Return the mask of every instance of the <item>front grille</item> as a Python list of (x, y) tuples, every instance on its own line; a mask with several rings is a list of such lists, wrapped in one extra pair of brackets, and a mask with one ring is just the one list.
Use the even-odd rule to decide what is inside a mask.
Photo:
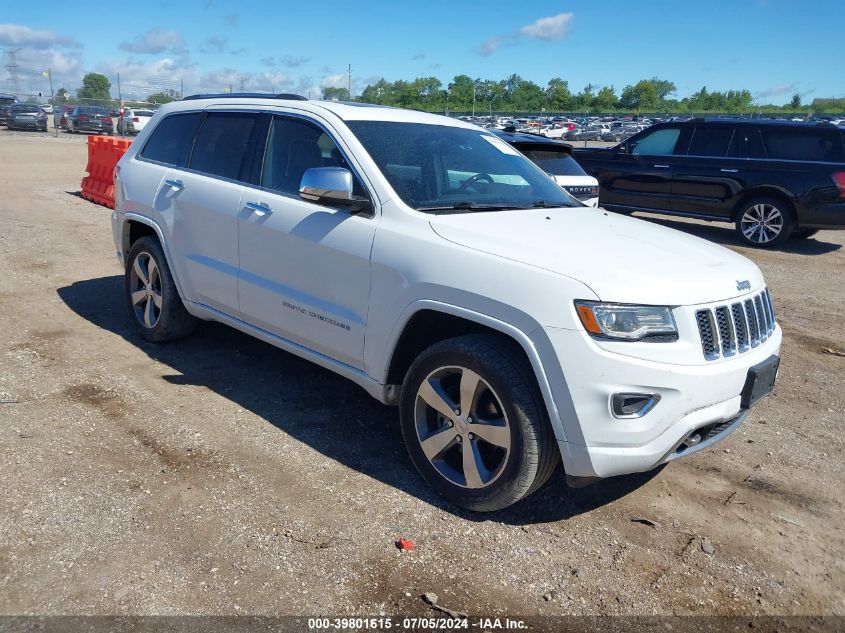
[(744, 301), (696, 311), (696, 318), (705, 359), (712, 360), (746, 352), (766, 341), (775, 329), (775, 314), (770, 292), (766, 289), (754, 297)]

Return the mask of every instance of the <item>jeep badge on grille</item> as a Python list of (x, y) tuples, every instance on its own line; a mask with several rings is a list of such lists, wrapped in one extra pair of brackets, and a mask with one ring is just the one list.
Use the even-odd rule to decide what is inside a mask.
[(738, 292), (739, 291), (750, 290), (751, 286), (750, 281), (746, 280), (737, 280), (736, 284)]

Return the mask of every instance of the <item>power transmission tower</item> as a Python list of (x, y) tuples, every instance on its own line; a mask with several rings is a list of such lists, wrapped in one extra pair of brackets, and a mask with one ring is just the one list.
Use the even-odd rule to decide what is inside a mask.
[(351, 82), (352, 75), (352, 71), (351, 64), (349, 64), (347, 69), (348, 75), (348, 97), (349, 101), (352, 101)]
[(18, 67), (16, 59), (16, 55), (22, 50), (20, 47), (15, 49), (6, 49), (3, 51), (6, 56), (7, 60), (6, 68), (9, 74), (8, 81), (11, 93), (17, 95), (21, 93), (20, 84), (20, 79), (18, 75)]
[(244, 92), (245, 90), (245, 83), (247, 78), (245, 77), (240, 77), (239, 80), (239, 92)]

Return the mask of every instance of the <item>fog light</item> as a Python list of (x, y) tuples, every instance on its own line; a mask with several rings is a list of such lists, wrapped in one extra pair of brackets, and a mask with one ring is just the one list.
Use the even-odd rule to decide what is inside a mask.
[(661, 398), (659, 394), (625, 393), (618, 393), (611, 396), (611, 410), (615, 418), (640, 418), (644, 416), (658, 403)]

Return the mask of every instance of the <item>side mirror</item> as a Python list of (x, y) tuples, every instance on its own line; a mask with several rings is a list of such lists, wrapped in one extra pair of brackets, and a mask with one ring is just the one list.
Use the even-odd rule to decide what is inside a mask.
[(623, 141), (616, 147), (618, 156), (619, 155), (627, 156), (629, 153), (629, 147), (627, 141)]
[(299, 189), (300, 197), (304, 200), (327, 206), (342, 207), (354, 213), (358, 213), (368, 209), (370, 204), (368, 199), (353, 195), (353, 175), (349, 169), (338, 167), (319, 167), (306, 169), (302, 177)]

